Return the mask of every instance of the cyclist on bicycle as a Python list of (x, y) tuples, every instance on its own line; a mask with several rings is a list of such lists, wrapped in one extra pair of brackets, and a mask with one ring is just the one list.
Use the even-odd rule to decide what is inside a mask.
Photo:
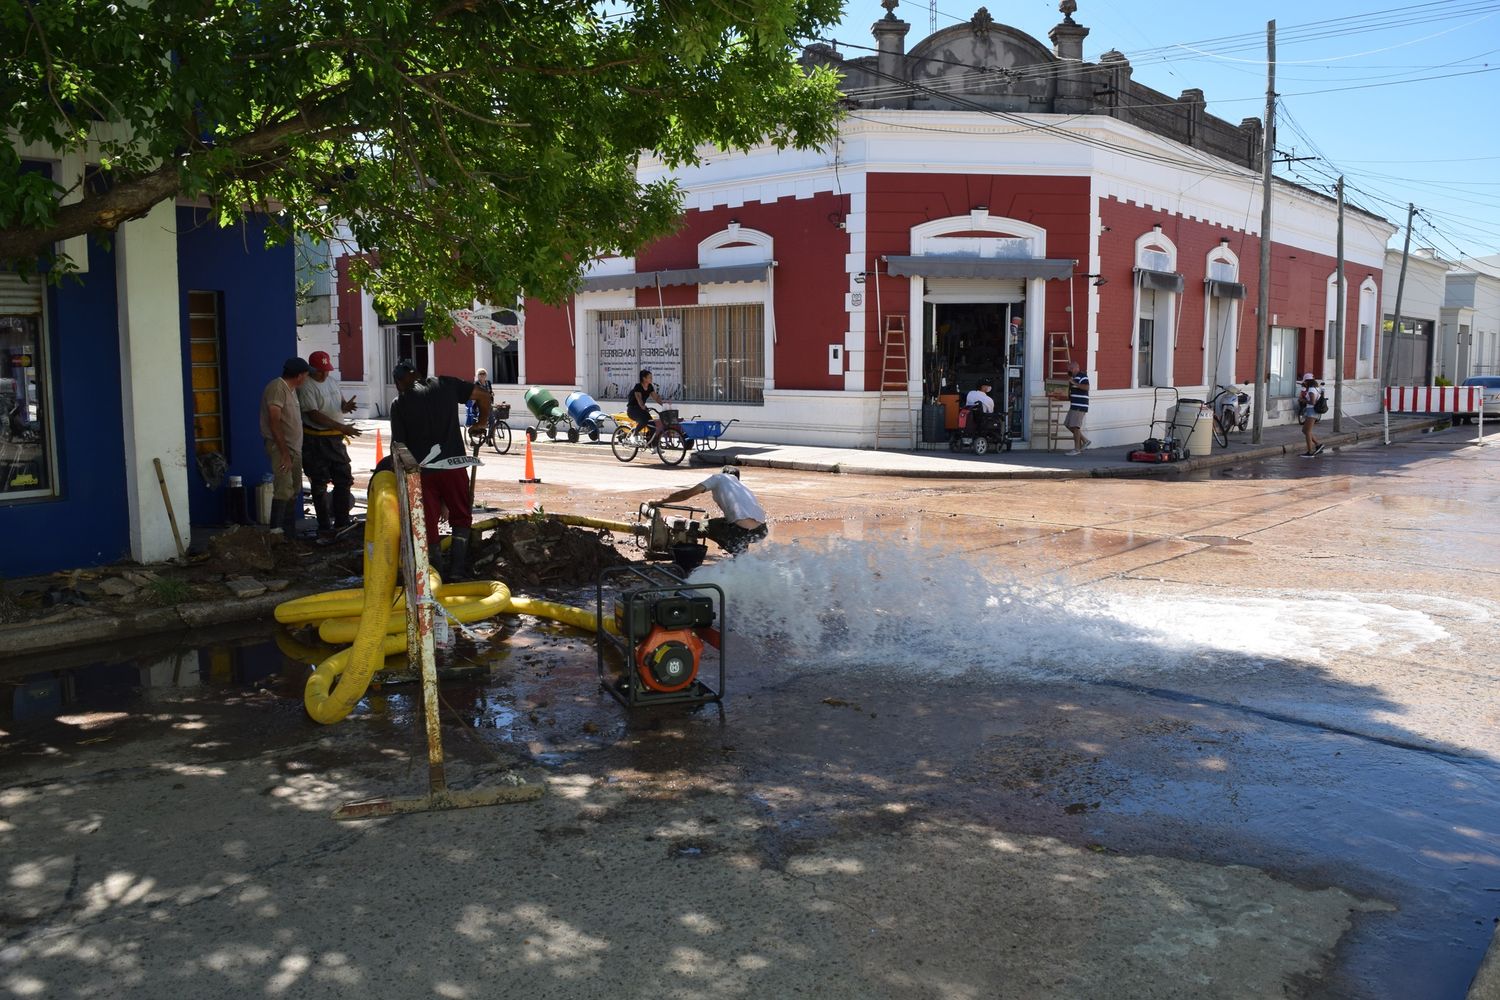
[(652, 428), (646, 438), (648, 446), (665, 427), (661, 419), (653, 417), (647, 409), (647, 402), (654, 399), (659, 406), (666, 406), (654, 387), (652, 372), (648, 369), (642, 369), (639, 374), (639, 380), (632, 388), (627, 400), (627, 415), (640, 426)]

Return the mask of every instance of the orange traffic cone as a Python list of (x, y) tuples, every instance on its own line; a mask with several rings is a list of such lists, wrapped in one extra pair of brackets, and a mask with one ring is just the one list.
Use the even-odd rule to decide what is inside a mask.
[(526, 444), (524, 474), (525, 478), (519, 480), (520, 483), (530, 483), (535, 484), (541, 482), (540, 478), (536, 476), (533, 461), (532, 442), (530, 436), (526, 435)]
[(377, 465), (384, 459), (384, 451), (383, 447), (382, 434), (381, 430), (377, 428), (375, 443), (375, 461)]

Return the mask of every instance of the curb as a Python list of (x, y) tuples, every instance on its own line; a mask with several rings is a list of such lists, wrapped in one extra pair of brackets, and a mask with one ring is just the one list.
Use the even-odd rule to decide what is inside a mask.
[[(746, 467), (773, 468), (796, 471), (932, 479), (971, 480), (999, 479), (1010, 480), (1070, 480), (1074, 479), (1162, 477), (1252, 460), (1282, 456), (1301, 449), (1300, 441), (1280, 444), (1255, 446), (1244, 450), (1214, 454), (1173, 463), (1143, 464), (1112, 463), (1103, 467), (1083, 468), (935, 469), (929, 471), (834, 462), (822, 463), (726, 454), (722, 461)], [(1324, 437), (1325, 444), (1336, 447), (1383, 439), (1383, 428), (1375, 426)], [(1443, 417), (1425, 421), (1404, 423), (1391, 429), (1392, 439), (1450, 426), (1451, 418)]]
[(236, 623), (271, 616), (276, 606), (284, 601), (320, 592), (316, 587), (290, 587), (283, 591), (243, 600), (206, 601), (169, 607), (145, 609), (126, 616), (105, 616), (0, 627), (0, 664), (24, 657), (78, 647), (115, 642), (122, 639)]
[(1500, 927), (1498, 927), (1483, 961), (1474, 978), (1466, 995), (1466, 1000), (1500, 1000)]

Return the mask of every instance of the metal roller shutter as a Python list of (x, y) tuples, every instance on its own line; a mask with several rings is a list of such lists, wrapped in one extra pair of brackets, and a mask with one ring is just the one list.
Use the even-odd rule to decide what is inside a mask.
[(0, 315), (39, 315), (42, 311), (42, 281), (25, 279), (10, 273), (0, 273)]

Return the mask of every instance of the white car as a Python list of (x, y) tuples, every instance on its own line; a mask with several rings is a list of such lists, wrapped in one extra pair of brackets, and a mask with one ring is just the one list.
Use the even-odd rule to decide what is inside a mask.
[[(1493, 420), (1500, 420), (1500, 375), (1488, 375), (1468, 378), (1461, 383), (1462, 386), (1478, 386), (1484, 389), (1483, 411), (1486, 422)], [(1477, 417), (1476, 411), (1466, 413), (1454, 413), (1454, 423), (1472, 423)]]

